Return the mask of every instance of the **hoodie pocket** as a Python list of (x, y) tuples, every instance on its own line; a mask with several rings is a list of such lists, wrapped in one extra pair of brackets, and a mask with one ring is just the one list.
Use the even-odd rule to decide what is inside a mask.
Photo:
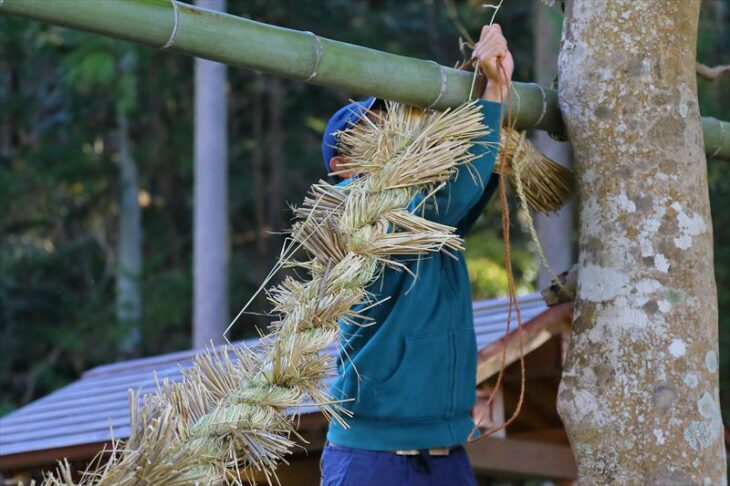
[(377, 411), (376, 416), (383, 419), (401, 419), (438, 420), (448, 416), (453, 389), (454, 357), (451, 350), (453, 335), (449, 333), (430, 336), (406, 337), (404, 354), (396, 370), (386, 381), (374, 385), (374, 398)]
[(477, 345), (474, 329), (455, 330), (455, 344), (454, 395), (454, 411), (457, 416), (466, 413), (470, 413), (473, 406), (476, 400), (476, 378), (477, 356)]

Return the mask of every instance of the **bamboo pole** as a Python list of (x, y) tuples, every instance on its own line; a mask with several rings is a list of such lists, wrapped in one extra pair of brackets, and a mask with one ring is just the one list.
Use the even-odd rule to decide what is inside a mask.
[[(417, 106), (443, 109), (461, 104), (468, 98), (471, 85), (471, 73), (438, 65), (433, 61), (410, 58), (327, 39), (314, 34), (265, 24), (171, 0), (0, 0), (0, 12), (110, 36), (272, 74), (317, 85), (340, 88), (356, 93), (375, 96)], [(531, 83), (515, 82), (511, 101), (512, 113), (519, 129), (535, 128), (560, 133), (564, 128), (557, 101), (557, 91)], [(730, 160), (730, 123), (705, 116), (702, 120), (706, 154), (711, 157)]]

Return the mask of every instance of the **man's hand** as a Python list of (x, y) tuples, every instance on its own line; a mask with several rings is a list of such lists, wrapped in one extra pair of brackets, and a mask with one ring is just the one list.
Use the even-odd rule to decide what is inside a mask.
[(487, 76), (487, 86), (482, 96), (485, 100), (500, 102), (508, 98), (509, 88), (514, 66), (513, 58), (507, 46), (507, 42), (502, 33), (501, 28), (497, 23), (490, 26), (484, 26), (479, 40), (475, 46), (472, 57), (477, 60), (482, 71)]

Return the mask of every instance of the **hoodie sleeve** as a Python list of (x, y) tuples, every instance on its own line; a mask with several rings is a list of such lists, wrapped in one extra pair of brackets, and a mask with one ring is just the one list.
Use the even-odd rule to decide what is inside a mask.
[(488, 144), (475, 144), (469, 151), (477, 157), (470, 162), (470, 167), (463, 165), (458, 167), (454, 176), (445, 186), (424, 203), (423, 212), (424, 217), (433, 221), (448, 225), (457, 227), (457, 232), (462, 236), (469, 230), (495, 191), (498, 181), (497, 176), (492, 173), (498, 151), (501, 104), (494, 102), (479, 100), (480, 107), (483, 115), (483, 123), (492, 131), (488, 134), (475, 140), (477, 142), (488, 142)]

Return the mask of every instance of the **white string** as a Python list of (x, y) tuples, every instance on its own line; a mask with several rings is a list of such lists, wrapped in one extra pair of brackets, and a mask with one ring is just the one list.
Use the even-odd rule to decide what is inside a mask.
[(323, 46), (320, 38), (315, 34), (311, 32), (307, 31), (306, 33), (310, 34), (313, 36), (315, 43), (315, 61), (311, 73), (302, 81), (306, 83), (310, 81), (316, 77), (323, 57)]
[[(493, 9), (493, 13), (488, 25), (491, 27), (495, 19), (497, 14), (501, 8), (502, 4), (504, 0), (500, 0), (499, 5), (483, 5), (483, 7), (489, 9), (489, 8)], [(480, 71), (477, 59), (477, 64), (474, 69), (474, 72), (470, 89), (468, 99), (471, 100), (473, 95), (473, 91), (476, 83), (476, 80), (479, 75)]]
[(468, 98), (469, 100), (473, 99), (473, 92), (476, 85), (476, 80), (480, 73), (480, 70), (478, 64), (474, 68), (471, 85)]
[(176, 0), (170, 0), (173, 7), (174, 17), (174, 24), (169, 38), (165, 44), (160, 49), (167, 49), (173, 46), (176, 40), (177, 36), (179, 32), (179, 10), (178, 5)]
[(429, 61), (437, 66), (439, 70), (440, 78), (440, 90), (438, 95), (434, 101), (430, 105), (425, 108), (430, 109), (434, 107), (441, 100), (447, 89), (447, 84), (448, 80), (446, 71), (441, 65), (434, 61)]
[(484, 5), (485, 8), (490, 8), (494, 10), (493, 13), (492, 17), (488, 25), (490, 26), (492, 25), (494, 21), (496, 16), (500, 9), (504, 0), (500, 0), (499, 4), (495, 6), (496, 5)]

